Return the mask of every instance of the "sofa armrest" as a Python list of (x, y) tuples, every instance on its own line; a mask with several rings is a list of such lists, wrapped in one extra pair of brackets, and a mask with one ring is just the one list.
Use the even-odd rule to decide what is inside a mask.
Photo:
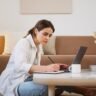
[(8, 62), (10, 55), (0, 55), (0, 75), (5, 68)]

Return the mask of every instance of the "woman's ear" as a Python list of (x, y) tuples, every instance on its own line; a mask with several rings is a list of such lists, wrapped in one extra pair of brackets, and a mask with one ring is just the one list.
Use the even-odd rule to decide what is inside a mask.
[(35, 32), (36, 36), (38, 33), (38, 29), (36, 27)]

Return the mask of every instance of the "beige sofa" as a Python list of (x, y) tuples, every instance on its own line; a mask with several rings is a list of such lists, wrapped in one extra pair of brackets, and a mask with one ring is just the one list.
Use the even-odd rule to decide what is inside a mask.
[[(86, 54), (83, 59), (81, 63), (82, 67), (83, 68), (87, 68), (91, 67), (88, 65), (92, 64), (96, 64), (96, 44), (94, 42), (95, 39), (91, 36), (58, 36), (54, 37), (48, 42), (51, 42), (51, 44), (49, 43), (45, 46), (43, 47), (44, 49), (44, 55), (42, 55), (41, 64), (43, 65), (50, 64), (51, 62), (48, 58), (49, 55), (54, 61), (55, 62), (62, 63), (71, 64), (76, 54), (76, 53), (80, 46), (87, 46), (88, 48)], [(9, 59), (10, 55), (0, 55), (0, 74), (3, 71), (6, 66)]]
[[(55, 62), (70, 64), (72, 63), (72, 61), (74, 58), (76, 54), (76, 53), (80, 46), (87, 46), (88, 48), (84, 57), (81, 63), (83, 69), (84, 68), (89, 68), (90, 66), (90, 64), (96, 64), (96, 44), (94, 43), (95, 39), (91, 36), (56, 36), (55, 41), (55, 48), (52, 48), (55, 50), (52, 55), (48, 54), (48, 51), (44, 53), (47, 53), (47, 56), (46, 54), (42, 56), (41, 64), (50, 64), (51, 62), (48, 58), (49, 55)], [(49, 52), (51, 51), (49, 48)]]

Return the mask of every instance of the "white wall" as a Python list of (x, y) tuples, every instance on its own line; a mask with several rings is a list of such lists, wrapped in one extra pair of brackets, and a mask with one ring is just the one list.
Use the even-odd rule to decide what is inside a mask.
[[(36, 22), (41, 19), (47, 19), (52, 21), (55, 27), (56, 31), (55, 30), (55, 35), (90, 35), (95, 31), (96, 33), (96, 0), (73, 0), (73, 9), (72, 14), (42, 14), (24, 15), (20, 14), (20, 0), (0, 0), (0, 34), (7, 34), (7, 36), (10, 32), (11, 36), (11, 40), (10, 39), (6, 42), (10, 42), (11, 41), (11, 45), (9, 46), (13, 46), (15, 41), (22, 36), (20, 35), (24, 33), (27, 31), (32, 27), (33, 27)], [(12, 37), (16, 36), (15, 37), (15, 38)], [(14, 40), (14, 41), (12, 40), (13, 38)], [(3, 33), (4, 32), (6, 33)]]

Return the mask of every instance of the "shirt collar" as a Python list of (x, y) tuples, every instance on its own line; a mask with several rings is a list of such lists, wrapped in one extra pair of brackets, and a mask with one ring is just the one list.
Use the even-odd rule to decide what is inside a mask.
[[(33, 47), (37, 49), (37, 48), (33, 39), (30, 33), (26, 38), (30, 43), (31, 47)], [(40, 43), (38, 47), (40, 51), (42, 49), (42, 45)]]

